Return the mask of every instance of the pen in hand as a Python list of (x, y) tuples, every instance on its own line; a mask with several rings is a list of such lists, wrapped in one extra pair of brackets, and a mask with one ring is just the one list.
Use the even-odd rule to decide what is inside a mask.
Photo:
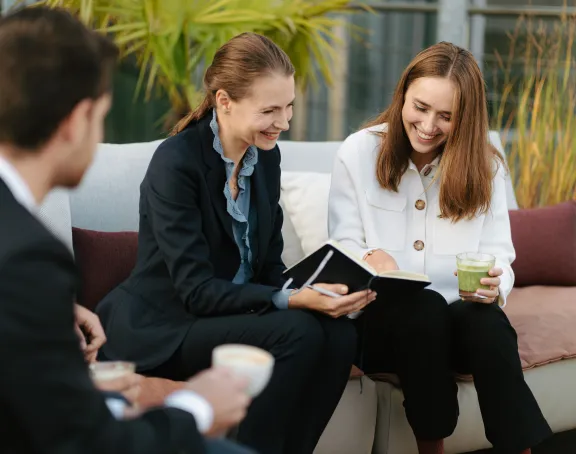
[(342, 297), (343, 295), (327, 290), (321, 287), (314, 286), (309, 284), (307, 287), (317, 292), (329, 297), (336, 298)]

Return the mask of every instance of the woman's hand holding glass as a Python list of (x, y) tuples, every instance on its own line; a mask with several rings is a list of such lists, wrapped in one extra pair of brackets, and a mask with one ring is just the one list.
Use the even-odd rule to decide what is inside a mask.
[(345, 285), (337, 284), (314, 284), (314, 287), (320, 287), (330, 292), (333, 292), (343, 296), (337, 297), (333, 297), (324, 295), (314, 289), (308, 288), (303, 289), (297, 293), (290, 296), (289, 303), (289, 308), (294, 309), (307, 309), (321, 312), (331, 317), (336, 318), (361, 310), (376, 298), (376, 293), (371, 290), (366, 290), (348, 294), (348, 289)]
[(486, 278), (482, 278), (480, 282), (483, 285), (490, 286), (490, 289), (478, 289), (477, 292), (478, 294), (487, 298), (487, 302), (495, 302), (499, 295), (499, 287), (501, 283), (500, 277), (503, 273), (503, 268), (493, 267), (489, 272), (490, 277)]
[[(475, 299), (472, 301), (487, 304), (492, 304), (498, 299), (499, 295), (499, 287), (501, 283), (500, 277), (503, 273), (503, 269), (498, 267), (492, 267), (488, 273), (490, 277), (485, 277), (480, 280), (480, 284), (491, 287), (488, 289), (477, 289), (475, 293), (485, 298), (479, 299)], [(458, 276), (458, 272), (457, 270), (453, 272), (455, 276)]]

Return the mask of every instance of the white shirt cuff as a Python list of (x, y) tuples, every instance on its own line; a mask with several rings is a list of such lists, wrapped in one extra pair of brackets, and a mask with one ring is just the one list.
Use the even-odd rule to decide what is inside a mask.
[(354, 312), (347, 314), (347, 318), (351, 319), (353, 320), (358, 318), (363, 312), (363, 310), (359, 310), (361, 311)]
[(119, 399), (107, 398), (105, 402), (113, 416), (118, 420), (123, 419), (126, 406), (126, 404), (123, 400)]
[(503, 294), (503, 289), (500, 287), (498, 288), (499, 292), (498, 301), (498, 305), (503, 309), (506, 305), (506, 297), (504, 293)]
[(207, 432), (212, 425), (214, 416), (212, 407), (205, 398), (190, 390), (179, 390), (169, 395), (165, 400), (165, 405), (171, 407), (178, 408), (191, 414), (194, 416), (198, 430), (203, 434)]

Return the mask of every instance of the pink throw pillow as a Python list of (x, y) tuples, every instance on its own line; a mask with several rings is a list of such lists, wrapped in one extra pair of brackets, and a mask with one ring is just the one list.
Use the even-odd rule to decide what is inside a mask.
[(513, 210), (509, 211), (513, 244), (516, 251), (516, 259), (512, 265), (515, 275), (515, 286), (520, 287), (533, 285), (576, 286), (576, 201), (571, 201), (552, 206), (539, 208)]

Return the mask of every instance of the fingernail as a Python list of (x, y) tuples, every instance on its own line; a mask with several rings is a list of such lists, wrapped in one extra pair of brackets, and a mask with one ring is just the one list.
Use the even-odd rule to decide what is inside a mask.
[(341, 288), (341, 292), (344, 293), (348, 292), (347, 291), (347, 287), (346, 286), (342, 286)]

